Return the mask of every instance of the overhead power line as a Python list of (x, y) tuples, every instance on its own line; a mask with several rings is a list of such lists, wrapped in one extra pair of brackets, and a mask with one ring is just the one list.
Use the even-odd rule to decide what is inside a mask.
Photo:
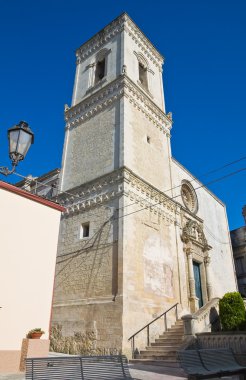
[[(227, 167), (246, 159), (246, 157), (245, 156), (238, 159), (225, 164), (222, 166), (214, 169), (201, 175), (201, 177), (207, 176), (208, 175), (219, 171), (222, 170)], [(52, 185), (48, 185), (34, 178), (30, 178), (26, 176), (24, 176), (16, 172), (12, 173), (22, 178), (31, 181), (29, 182), (33, 181), (37, 184), (39, 184), (45, 187), (50, 187), (51, 189)], [(65, 191), (60, 194), (66, 194), (75, 198), (81, 198), (80, 195), (79, 195)], [(164, 193), (167, 192), (171, 191), (178, 188), (182, 186), (182, 184), (180, 184), (163, 191)], [(132, 205), (136, 204), (138, 202), (134, 202), (130, 204), (122, 207), (119, 209), (123, 209)], [(190, 182), (196, 181), (201, 182), (200, 180), (192, 175), (194, 177)], [(98, 203), (97, 206), (107, 208), (110, 206), (101, 205), (103, 204)], [(151, 195), (152, 199), (158, 192), (156, 191)], [(207, 184), (214, 183), (212, 182), (208, 182)], [(205, 185), (201, 186), (203, 187), (207, 185)], [(172, 196), (171, 199), (173, 199)]]
[[(65, 258), (58, 262), (56, 263), (60, 264), (64, 262), (69, 261), (56, 275), (59, 275), (61, 271), (63, 271), (68, 264), (75, 258), (81, 255), (82, 253), (93, 250), (96, 250), (103, 247), (105, 248), (113, 245), (117, 242), (115, 241), (105, 244), (100, 244), (95, 248), (93, 249), (95, 242), (90, 246), (87, 246), (88, 242), (92, 240), (104, 227), (110, 220), (114, 223), (114, 222), (119, 220), (120, 219), (125, 217), (136, 213), (147, 209), (156, 207), (162, 203), (163, 202), (158, 202), (155, 204), (153, 204), (134, 211), (130, 213), (115, 218), (111, 216), (108, 220), (106, 220), (96, 233), (87, 241), (85, 246), (82, 248), (78, 250), (71, 252), (58, 256), (58, 258), (61, 257), (73, 255), (72, 257)], [(245, 170), (246, 170), (246, 168), (243, 168), (238, 170), (221, 177), (215, 179), (211, 181), (196, 188), (194, 189), (197, 190), (206, 186), (213, 183), (221, 181), (227, 178), (237, 174)], [(230, 244), (227, 242), (221, 242), (208, 228), (204, 225), (210, 235), (221, 244)], [(177, 195), (171, 198), (172, 199), (179, 197), (181, 195)]]
[[(237, 174), (245, 170), (246, 170), (246, 168), (243, 168), (228, 174), (224, 176), (213, 180), (196, 188), (193, 189), (196, 190), (197, 190), (213, 183), (218, 182), (232, 176)], [(148, 208), (152, 208), (157, 206), (161, 204), (163, 202), (161, 201), (158, 202), (149, 206), (146, 206), (138, 210), (136, 210), (132, 212), (118, 217), (118, 219), (123, 218), (129, 215), (131, 215), (144, 210)], [(172, 200), (176, 198), (181, 196), (181, 194), (179, 194), (177, 195), (169, 198)]]

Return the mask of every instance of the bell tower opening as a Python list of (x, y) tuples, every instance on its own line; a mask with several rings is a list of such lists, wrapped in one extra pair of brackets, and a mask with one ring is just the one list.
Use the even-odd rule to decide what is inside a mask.
[(105, 77), (105, 66), (106, 68), (105, 61), (105, 56), (104, 58), (100, 60), (96, 63), (95, 78), (95, 84), (97, 83)]
[(147, 68), (145, 67), (144, 66), (140, 61), (139, 64), (139, 80), (142, 86), (147, 90), (148, 90), (148, 85), (147, 72)]

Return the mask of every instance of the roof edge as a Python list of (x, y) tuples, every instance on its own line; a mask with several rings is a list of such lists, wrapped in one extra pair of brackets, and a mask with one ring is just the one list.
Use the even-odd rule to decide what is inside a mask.
[(63, 212), (65, 211), (65, 208), (59, 204), (41, 197), (37, 195), (30, 193), (4, 181), (0, 181), (0, 189), (5, 190), (23, 197), (38, 203), (42, 204), (46, 206), (54, 209), (58, 211)]
[(173, 157), (171, 157), (172, 161), (179, 166), (190, 175), (193, 179), (194, 180), (201, 184), (201, 187), (205, 189), (213, 198), (225, 208), (226, 207), (225, 203), (214, 194), (210, 189), (193, 174), (183, 165), (175, 158)]
[(126, 17), (126, 20), (130, 21), (141, 35), (145, 38), (155, 52), (159, 57), (159, 59), (163, 61), (162, 63), (163, 63), (165, 58), (164, 57), (158, 50), (155, 46), (133, 20), (128, 14), (127, 12), (122, 12), (122, 13), (110, 22), (107, 24), (90, 38), (81, 45), (76, 49), (76, 55), (78, 55), (81, 49), (86, 47), (86, 45), (89, 45), (98, 35), (103, 33), (105, 30), (118, 21), (122, 18)]

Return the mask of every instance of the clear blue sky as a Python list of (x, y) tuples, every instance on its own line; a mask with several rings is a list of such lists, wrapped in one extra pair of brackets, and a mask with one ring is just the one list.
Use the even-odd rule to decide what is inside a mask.
[[(6, 132), (9, 127), (21, 120), (27, 120), (35, 134), (35, 143), (31, 148), (24, 162), (20, 163), (17, 171), (24, 175), (30, 174), (37, 176), (61, 165), (61, 159), (64, 135), (64, 126), (63, 113), (65, 103), (70, 104), (75, 70), (75, 50), (83, 43), (125, 10), (165, 57), (164, 74), (164, 82), (167, 112), (173, 112), (172, 147), (173, 156), (205, 183), (209, 181), (245, 166), (246, 160), (206, 177), (202, 175), (227, 163), (245, 156), (246, 136), (245, 128), (246, 56), (246, 4), (245, 0), (106, 0), (102, 1), (64, 0), (0, 0), (0, 47), (1, 51), (0, 72), (0, 165), (9, 165)], [(244, 224), (241, 214), (242, 206), (246, 203), (245, 190), (245, 171), (208, 187), (226, 204), (231, 230)], [(14, 183), (20, 179), (13, 175), (6, 180)]]

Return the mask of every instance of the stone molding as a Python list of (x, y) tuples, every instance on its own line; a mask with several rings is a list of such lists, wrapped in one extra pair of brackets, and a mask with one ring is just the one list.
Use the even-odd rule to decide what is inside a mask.
[(124, 170), (120, 169), (93, 181), (70, 190), (69, 189), (69, 193), (60, 193), (58, 197), (59, 204), (63, 204), (66, 209), (62, 216), (66, 216), (80, 212), (88, 211), (90, 209), (104, 204), (111, 200), (119, 197), (123, 192), (123, 171)]
[(166, 135), (170, 137), (170, 131), (172, 127), (172, 122), (164, 113), (150, 98), (144, 91), (126, 76), (125, 77), (124, 89), (125, 88), (124, 94), (126, 98), (128, 98), (129, 102), (133, 104), (135, 108), (143, 113), (147, 119), (148, 119), (158, 128), (163, 131)]
[(157, 66), (161, 71), (162, 65), (164, 60), (162, 56), (155, 48), (152, 44), (145, 36), (143, 33), (131, 19), (126, 13), (124, 13), (114, 20), (102, 30), (93, 37), (86, 42), (76, 51), (77, 63), (79, 63), (83, 61), (100, 49), (103, 45), (111, 40), (118, 34), (124, 31), (127, 33), (138, 46), (138, 47), (153, 64)]
[(100, 89), (95, 93), (87, 97), (79, 103), (68, 110), (65, 113), (66, 128), (70, 129), (82, 123), (88, 119), (94, 116), (105, 109), (118, 99), (123, 95), (123, 91), (122, 78), (120, 80), (116, 80), (107, 85)]
[(119, 77), (93, 94), (89, 96), (76, 105), (67, 110), (65, 113), (66, 128), (69, 129), (75, 127), (84, 122), (88, 119), (94, 116), (113, 104), (116, 101), (124, 95), (135, 108), (143, 113), (148, 120), (149, 120), (166, 135), (170, 137), (170, 130), (172, 126), (172, 122), (156, 104), (125, 74), (121, 74)]
[[(124, 191), (124, 195), (127, 197), (137, 205), (135, 206), (140, 206), (140, 208), (145, 208), (154, 213), (154, 214), (159, 216), (168, 223), (174, 223), (175, 221), (175, 215), (171, 214), (170, 209), (165, 202), (166, 198), (163, 203), (161, 199), (160, 202), (152, 202), (146, 199), (145, 199), (134, 192), (132, 191)], [(161, 203), (157, 205), (156, 204), (156, 203)], [(164, 200), (164, 195), (163, 198)]]
[(186, 224), (183, 229), (182, 236), (182, 241), (186, 243), (187, 244), (190, 242), (201, 247), (203, 251), (204, 252), (205, 252), (209, 251), (212, 247), (208, 245), (207, 240), (203, 231), (203, 228), (197, 221), (189, 219), (188, 220)]
[(178, 204), (161, 191), (155, 188), (132, 172), (132, 171), (125, 167), (123, 167), (93, 181), (70, 190), (69, 193), (60, 193), (58, 196), (58, 201), (67, 209), (62, 215), (67, 216), (76, 213), (86, 211), (94, 207), (99, 206), (123, 195), (132, 199), (142, 206), (150, 209), (150, 211), (160, 215), (167, 221), (170, 223), (174, 223)]
[[(111, 303), (116, 301), (112, 298), (115, 296), (111, 295), (109, 296), (107, 296), (103, 297), (99, 296), (95, 298), (87, 298), (72, 300), (68, 300), (64, 302), (57, 302), (53, 304), (54, 309), (55, 308), (62, 307), (79, 306), (83, 305), (100, 304)], [(117, 294), (117, 298), (123, 297), (122, 296)]]

